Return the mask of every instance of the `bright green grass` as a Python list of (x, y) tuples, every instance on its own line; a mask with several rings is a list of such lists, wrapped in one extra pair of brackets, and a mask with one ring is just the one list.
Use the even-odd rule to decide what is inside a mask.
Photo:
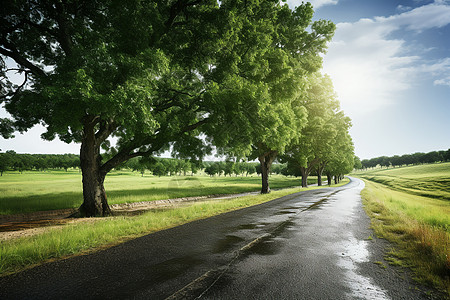
[[(109, 204), (125, 203), (166, 199), (184, 197), (201, 196), (217, 194), (230, 194), (260, 190), (261, 180), (259, 176), (239, 177), (226, 177), (188, 176), (156, 177), (149, 175), (141, 176), (140, 174), (126, 171), (114, 171), (107, 175), (105, 183)], [(82, 191), (81, 174), (77, 171), (49, 171), (43, 172), (6, 173), (0, 179), (0, 214), (10, 214), (79, 207), (82, 202)], [(274, 175), (270, 179), (270, 185), (273, 189), (299, 186), (301, 181), (297, 178)], [(316, 179), (312, 177), (309, 183), (313, 183)]]
[(383, 203), (389, 210), (401, 213), (410, 218), (424, 224), (442, 229), (450, 234), (450, 201), (431, 198), (415, 195), (395, 190), (389, 189), (388, 187), (374, 183), (370, 183), (371, 191), (380, 199), (384, 199)]
[(444, 163), (385, 170), (376, 170), (352, 174), (365, 179), (366, 187), (362, 192), (365, 208), (372, 220), (372, 225), (378, 236), (387, 239), (395, 244), (396, 248), (390, 252), (387, 260), (399, 262), (413, 269), (418, 280), (435, 286), (444, 291), (450, 296), (450, 205), (448, 187), (441, 182), (449, 182), (450, 174), (450, 163)]
[(450, 200), (450, 163), (442, 163), (438, 164), (432, 164), (406, 167), (390, 169), (379, 169), (353, 173), (354, 175), (374, 182), (380, 183), (392, 189), (406, 192), (411, 194), (434, 198), (445, 200)]
[[(149, 233), (187, 223), (191, 221), (205, 218), (222, 213), (258, 204), (301, 191), (320, 188), (319, 186), (309, 188), (295, 188), (273, 191), (269, 194), (247, 196), (231, 199), (204, 201), (172, 209), (154, 210), (138, 216), (127, 216), (90, 219), (89, 222), (79, 223), (75, 225), (68, 225), (56, 228), (52, 228), (42, 234), (29, 237), (20, 238), (7, 242), (0, 243), (0, 275), (11, 273), (49, 260), (100, 249)], [(332, 186), (339, 186), (348, 183), (348, 179), (344, 179), (340, 184)]]

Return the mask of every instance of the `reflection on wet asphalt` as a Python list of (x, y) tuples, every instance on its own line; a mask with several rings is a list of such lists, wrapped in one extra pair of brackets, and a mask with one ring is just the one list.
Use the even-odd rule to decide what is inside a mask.
[(368, 242), (363, 240), (357, 240), (354, 236), (350, 234), (347, 241), (344, 242), (339, 248), (343, 251), (337, 264), (344, 270), (345, 279), (346, 283), (350, 286), (351, 290), (350, 296), (354, 299), (389, 299), (385, 291), (381, 288), (375, 285), (371, 279), (358, 274), (358, 264), (369, 261)]
[(226, 275), (222, 278), (202, 296), (207, 299), (228, 299), (232, 298), (251, 299), (273, 298), (300, 299), (389, 299), (385, 292), (373, 283), (371, 279), (358, 274), (358, 263), (368, 261), (369, 254), (366, 245), (366, 241), (356, 239), (352, 232), (355, 215), (355, 208), (360, 205), (359, 194), (364, 185), (357, 181), (338, 191), (316, 193), (313, 198), (306, 201), (300, 197), (292, 200), (288, 205), (279, 208), (265, 220), (270, 223), (265, 231), (270, 237), (255, 245), (237, 262), (232, 265)]

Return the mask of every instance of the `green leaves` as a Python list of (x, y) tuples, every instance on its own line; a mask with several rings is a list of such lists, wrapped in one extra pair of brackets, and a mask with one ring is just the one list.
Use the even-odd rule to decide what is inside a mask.
[(339, 106), (331, 81), (329, 77), (318, 73), (313, 73), (309, 78), (309, 84), (305, 93), (299, 97), (299, 102), (307, 109), (307, 120), (306, 125), (302, 129), (298, 140), (291, 143), (287, 152), (283, 159), (292, 165), (311, 170), (317, 166), (323, 168), (325, 165), (337, 175), (347, 173), (349, 166), (353, 167), (353, 144), (348, 132), (350, 125), (350, 119), (344, 115)]

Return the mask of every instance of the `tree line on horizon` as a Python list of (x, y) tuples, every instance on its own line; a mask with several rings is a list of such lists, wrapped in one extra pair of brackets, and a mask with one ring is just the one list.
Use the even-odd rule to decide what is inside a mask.
[[(115, 168), (118, 171), (126, 169), (138, 172), (143, 176), (146, 172), (150, 172), (154, 176), (172, 176), (176, 175), (191, 176), (198, 174), (199, 171), (203, 171), (207, 176), (246, 176), (256, 174), (261, 175), (261, 168), (260, 164), (256, 162), (212, 161), (192, 161), (184, 159), (152, 157), (150, 158), (135, 158), (128, 161)], [(80, 170), (80, 159), (79, 155), (73, 154), (19, 154), (12, 150), (9, 150), (4, 153), (0, 152), (0, 177), (7, 171), (19, 172), (30, 171), (66, 170), (66, 172), (70, 169)], [(270, 169), (270, 174), (300, 177), (302, 176), (300, 170), (293, 168), (286, 163), (275, 162)], [(316, 171), (313, 175), (317, 175)]]
[(52, 169), (58, 169), (67, 170), (71, 168), (80, 168), (80, 162), (79, 155), (73, 154), (19, 154), (14, 151), (10, 150), (3, 153), (0, 152), (0, 176), (3, 176), (4, 171), (17, 171), (21, 172), (31, 170), (42, 171)]
[[(277, 1), (240, 0), (120, 1), (52, 1), (48, 2), (18, 0), (5, 3), (1, 12), (0, 54), (1, 102), (12, 118), (0, 118), (0, 134), (7, 139), (16, 131), (23, 132), (37, 124), (43, 125), (47, 131), (41, 136), (48, 141), (58, 137), (63, 141), (80, 143), (80, 164), (83, 180), (83, 202), (79, 210), (83, 216), (101, 216), (111, 214), (103, 182), (107, 174), (127, 161), (139, 157), (150, 159), (170, 150), (172, 157), (200, 161), (215, 147), (219, 153), (236, 162), (259, 160), (261, 172), (261, 193), (270, 193), (269, 176), (272, 163), (278, 160), (302, 175), (302, 186), (307, 185), (307, 177), (312, 173), (332, 175), (338, 178), (353, 169), (354, 161), (353, 144), (348, 131), (351, 123), (341, 110), (329, 77), (320, 73), (323, 56), (337, 26), (329, 20), (312, 21), (314, 11), (310, 3), (304, 3), (292, 10), (284, 3)], [(18, 84), (10, 79), (13, 73), (22, 74), (24, 81)]]
[(398, 155), (390, 156), (382, 156), (369, 159), (365, 159), (361, 160), (355, 156), (355, 166), (354, 166), (357, 170), (374, 168), (378, 166), (383, 167), (397, 167), (402, 166), (433, 163), (450, 161), (450, 149), (447, 150), (433, 151), (426, 153), (418, 152), (410, 154)]

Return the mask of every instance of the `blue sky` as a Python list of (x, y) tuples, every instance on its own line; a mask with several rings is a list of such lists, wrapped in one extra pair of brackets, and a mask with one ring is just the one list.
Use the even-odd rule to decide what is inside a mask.
[[(353, 126), (351, 132), (354, 141), (356, 155), (362, 158), (438, 150), (450, 149), (450, 1), (426, 1), (414, 0), (404, 1), (382, 0), (317, 0), (311, 2), (316, 9), (315, 19), (329, 19), (337, 24), (337, 30), (324, 61), (323, 71), (331, 76), (343, 109), (352, 119)], [(287, 2), (292, 7), (302, 2), (292, 0)]]
[[(450, 149), (450, 0), (431, 1), (411, 0), (404, 1), (384, 0), (313, 0), (312, 3), (316, 11), (315, 19), (328, 19), (337, 24), (337, 31), (324, 58), (323, 72), (331, 76), (343, 110), (352, 118), (353, 126), (351, 132), (355, 146), (356, 155), (363, 159), (379, 156)], [(43, 128), (36, 127), (23, 135), (17, 134), (15, 139), (9, 140), (0, 139), (0, 150), (14, 150), (20, 153), (79, 153), (79, 145), (75, 144), (68, 145), (58, 141), (48, 142), (42, 141), (39, 136)], [(288, 4), (292, 7), (301, 4), (300, 0), (289, 0)]]

